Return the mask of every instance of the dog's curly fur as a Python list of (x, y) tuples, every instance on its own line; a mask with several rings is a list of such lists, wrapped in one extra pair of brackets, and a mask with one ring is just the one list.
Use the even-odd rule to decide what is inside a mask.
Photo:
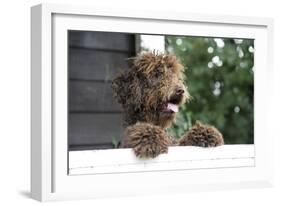
[(189, 129), (189, 131), (184, 135), (182, 139), (179, 140), (179, 145), (184, 145), (182, 146), (188, 145), (195, 146), (208, 147), (212, 147), (222, 145), (224, 144), (224, 140), (222, 135), (221, 134), (215, 127), (204, 124), (200, 123), (202, 122), (197, 121), (193, 127)]
[(124, 136), (122, 143), (123, 147), (128, 147), (133, 148), (134, 151), (137, 156), (142, 157), (155, 157), (159, 154), (168, 152), (168, 146), (172, 145), (173, 143), (172, 139), (170, 139), (170, 138), (162, 128), (156, 125), (154, 125), (150, 123), (139, 122), (131, 126), (128, 126), (125, 131)]
[(135, 57), (132, 68), (122, 73), (113, 80), (112, 85), (115, 97), (122, 106), (125, 114), (124, 123), (126, 127), (121, 146), (132, 148), (138, 157), (155, 157), (162, 153), (167, 153), (168, 146), (177, 145), (184, 145), (205, 146), (203, 147), (223, 145), (223, 138), (220, 132), (215, 128), (198, 122), (184, 135), (182, 139), (178, 141), (170, 137), (166, 131), (171, 125), (175, 119), (176, 112), (169, 110), (167, 105), (171, 104), (179, 106), (185, 103), (190, 97), (186, 87), (183, 81), (183, 67), (174, 55), (166, 55), (161, 53), (151, 52), (146, 52)]

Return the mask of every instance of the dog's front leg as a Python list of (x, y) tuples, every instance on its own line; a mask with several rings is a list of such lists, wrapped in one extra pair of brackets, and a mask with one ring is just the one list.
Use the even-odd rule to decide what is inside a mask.
[(153, 158), (163, 153), (167, 153), (168, 151), (168, 146), (172, 146), (172, 141), (166, 133), (165, 130), (158, 126), (148, 123), (143, 123), (139, 122), (134, 125), (129, 126), (125, 129), (124, 136), (122, 140), (121, 147), (126, 148), (132, 148), (136, 156), (140, 158)]
[(213, 147), (223, 145), (224, 143), (223, 135), (218, 131), (215, 127), (200, 123), (201, 122), (196, 122), (196, 124), (187, 131), (187, 132), (179, 142), (179, 145), (184, 146), (192, 146), (209, 147)]

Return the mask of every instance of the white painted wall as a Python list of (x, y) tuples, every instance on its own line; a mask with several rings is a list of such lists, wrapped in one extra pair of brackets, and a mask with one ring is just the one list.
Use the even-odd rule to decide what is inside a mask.
[[(1, 27), (0, 37), (1, 41), (0, 57), (1, 55), (1, 78), (0, 82), (1, 94), (0, 107), (2, 110), (0, 115), (1, 135), (2, 144), (0, 151), (1, 170), (0, 171), (0, 200), (5, 202), (0, 205), (39, 205), (39, 203), (27, 198), (30, 178), (29, 179), (30, 163), (29, 159), (30, 141), (30, 104), (30, 94), (29, 90), (30, 84), (30, 72), (29, 68), (30, 64), (30, 39), (29, 41), (30, 20), (29, 7), (44, 1), (30, 0), (25, 1), (21, 0), (1, 1), (0, 23)], [(279, 1), (275, 0), (265, 0), (253, 1), (237, 0), (230, 2), (223, 0), (204, 1), (200, 0), (183, 1), (177, 0), (170, 1), (164, 0), (153, 1), (149, 0), (117, 0), (105, 0), (101, 1), (95, 0), (81, 0), (77, 1), (73, 0), (51, 0), (47, 2), (61, 3), (65, 2), (75, 4), (110, 6), (116, 8), (121, 7), (146, 9), (153, 10), (158, 9), (167, 12), (167, 17), (170, 11), (183, 11), (195, 13), (207, 13), (236, 15), (273, 17), (275, 20), (275, 67), (276, 71), (275, 78), (276, 91), (274, 91), (276, 107), (281, 105), (281, 64), (279, 60), (281, 54), (280, 50), (281, 46), (281, 17)], [(280, 197), (281, 191), (280, 177), (281, 171), (281, 151), (280, 147), (281, 143), (281, 133), (279, 128), (281, 108), (273, 108), (276, 116), (271, 117), (272, 121), (272, 132), (276, 134), (275, 149), (275, 160), (276, 187), (269, 189), (259, 189), (232, 191), (220, 191), (170, 195), (122, 198), (56, 203), (60, 205), (71, 205), (76, 206), (77, 204), (86, 205), (131, 205), (170, 205), (229, 205), (281, 205)]]

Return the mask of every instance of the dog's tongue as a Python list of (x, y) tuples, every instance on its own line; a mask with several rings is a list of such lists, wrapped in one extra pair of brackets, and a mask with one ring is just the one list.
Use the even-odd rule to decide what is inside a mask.
[(170, 103), (167, 104), (167, 109), (171, 110), (176, 113), (177, 111), (178, 113), (178, 105)]

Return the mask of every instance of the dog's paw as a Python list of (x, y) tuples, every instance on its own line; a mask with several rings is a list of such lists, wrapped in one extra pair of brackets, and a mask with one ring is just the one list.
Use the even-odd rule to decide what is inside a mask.
[(215, 127), (203, 124), (199, 122), (195, 122), (197, 123), (188, 131), (184, 137), (180, 140), (179, 145), (186, 146), (193, 146), (208, 147), (212, 147), (219, 146), (224, 144), (224, 140), (222, 135)]
[(136, 123), (135, 125), (127, 127), (125, 131), (124, 136), (122, 143), (122, 147), (128, 148), (132, 148), (136, 156), (140, 158), (154, 158), (161, 154), (169, 152), (168, 151), (168, 147), (172, 144), (172, 140), (171, 140), (163, 129), (157, 126), (147, 123)]

